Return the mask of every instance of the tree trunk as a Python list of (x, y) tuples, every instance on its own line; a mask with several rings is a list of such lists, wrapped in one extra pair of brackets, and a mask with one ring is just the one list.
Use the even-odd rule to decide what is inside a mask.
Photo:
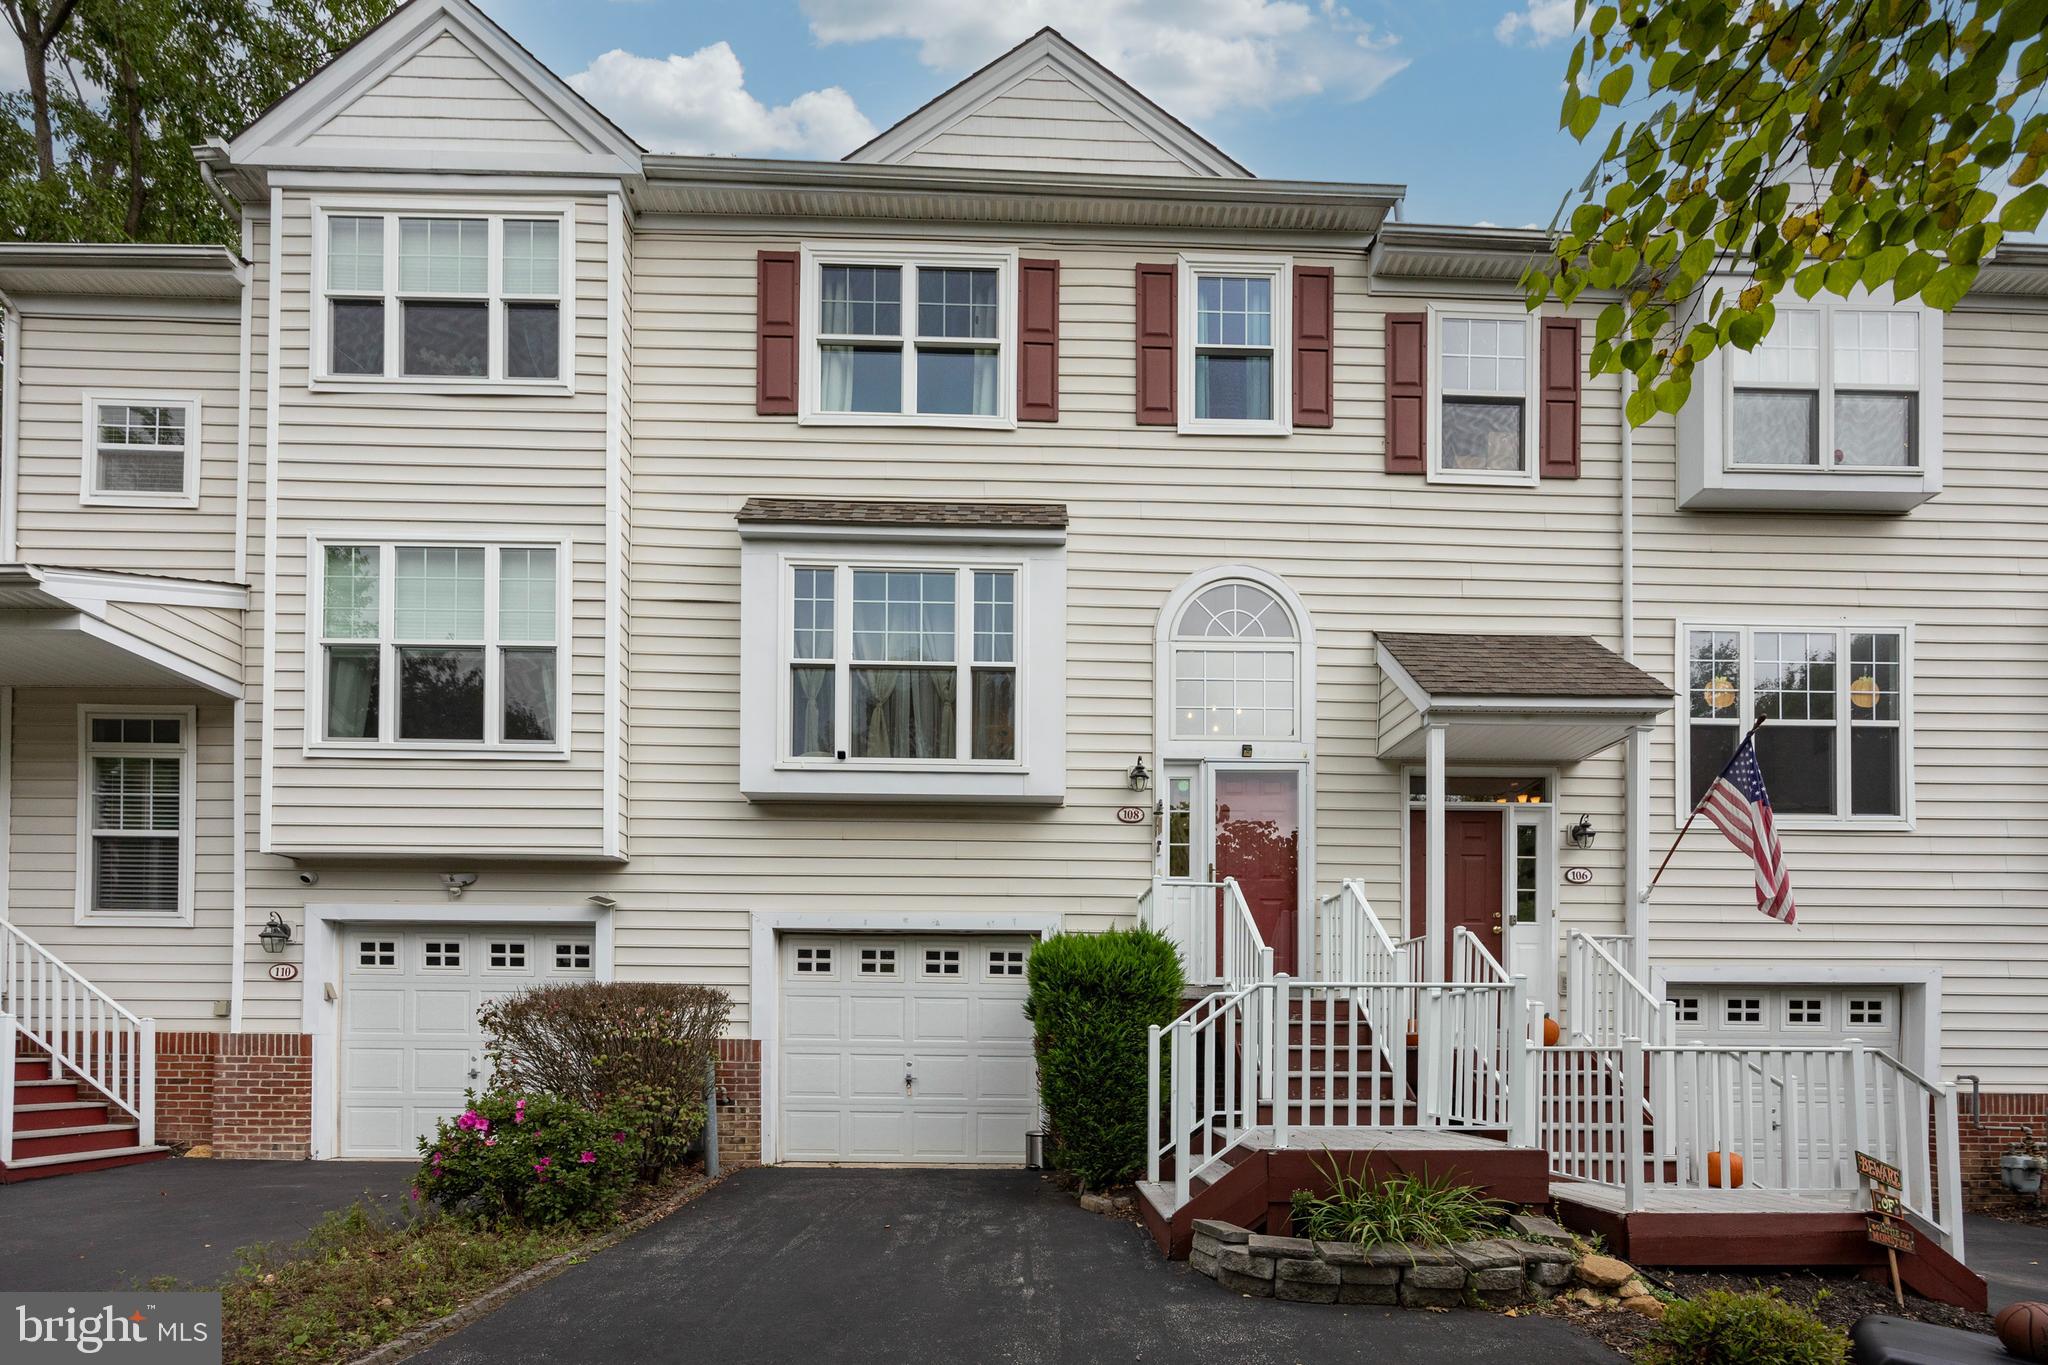
[(23, 42), (23, 55), (33, 114), (33, 128), (39, 180), (46, 184), (56, 180), (54, 142), (47, 77), (47, 49), (26, 38)]
[(146, 188), (143, 168), (144, 152), (143, 112), (138, 80), (133, 64), (124, 52), (119, 61), (119, 75), (122, 87), (123, 112), (127, 138), (128, 164), (128, 203), (124, 226), (126, 234), (132, 241), (141, 233)]

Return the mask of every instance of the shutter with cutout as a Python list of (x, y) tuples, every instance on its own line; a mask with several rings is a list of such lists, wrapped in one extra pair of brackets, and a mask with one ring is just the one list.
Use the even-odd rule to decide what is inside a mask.
[(1545, 318), (1541, 322), (1539, 448), (1541, 477), (1576, 479), (1580, 474), (1581, 416), (1581, 325), (1575, 318)]
[(1333, 425), (1334, 270), (1328, 266), (1296, 266), (1293, 270), (1293, 421), (1295, 426), (1327, 428)]
[(1141, 425), (1176, 425), (1178, 420), (1176, 400), (1177, 365), (1176, 304), (1178, 273), (1174, 264), (1139, 264), (1136, 268), (1137, 311), (1136, 340), (1137, 359), (1136, 420)]
[(757, 376), (756, 410), (758, 415), (795, 415), (798, 410), (798, 360), (799, 256), (796, 252), (762, 251), (757, 253)]
[(1421, 475), (1427, 472), (1426, 456), (1427, 354), (1428, 318), (1425, 313), (1397, 313), (1386, 316), (1386, 469), (1388, 473)]
[(1057, 260), (1019, 259), (1018, 339), (1019, 345), (1017, 415), (1020, 421), (1055, 422), (1059, 420), (1059, 315), (1060, 264)]

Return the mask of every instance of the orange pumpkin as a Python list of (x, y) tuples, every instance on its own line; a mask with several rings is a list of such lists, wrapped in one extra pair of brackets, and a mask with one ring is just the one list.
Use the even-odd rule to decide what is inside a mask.
[(1552, 1047), (1557, 1045), (1561, 1036), (1561, 1027), (1555, 1019), (1547, 1015), (1543, 1019), (1543, 1046)]
[(1412, 1019), (1407, 1021), (1405, 1041), (1408, 1048), (1415, 1048), (1419, 1042), (1419, 1034), (1417, 1021)]
[[(1707, 1181), (1710, 1188), (1721, 1188), (1723, 1184), (1722, 1152), (1712, 1151), (1707, 1154)], [(1744, 1170), (1743, 1159), (1740, 1154), (1730, 1153), (1727, 1159), (1728, 1188), (1740, 1188), (1744, 1182)]]

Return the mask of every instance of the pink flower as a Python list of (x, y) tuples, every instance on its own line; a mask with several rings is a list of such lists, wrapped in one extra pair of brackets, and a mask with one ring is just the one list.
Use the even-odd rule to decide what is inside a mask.
[(627, 1139), (627, 1134), (622, 1131), (614, 1133), (614, 1143), (624, 1143)]
[(416, 1185), (411, 1187), (410, 1194), (411, 1199), (416, 1202), (421, 1198), (421, 1191)]
[(494, 1147), (498, 1142), (497, 1137), (486, 1137), (484, 1140), (484, 1145)]
[(552, 1159), (549, 1157), (543, 1157), (534, 1164), (534, 1170), (543, 1172), (552, 1165)]
[(595, 1152), (588, 1150), (584, 1150), (579, 1158), (580, 1164), (590, 1164), (595, 1162), (597, 1158)]
[(524, 1116), (526, 1105), (526, 1101), (522, 1098), (515, 1103), (515, 1123), (523, 1124)]

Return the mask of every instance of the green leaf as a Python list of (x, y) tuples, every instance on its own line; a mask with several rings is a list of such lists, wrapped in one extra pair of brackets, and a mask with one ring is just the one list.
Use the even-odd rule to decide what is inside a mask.
[(1603, 105), (1618, 106), (1624, 102), (1631, 88), (1634, 76), (1634, 67), (1622, 66), (1611, 70), (1602, 80), (1599, 87), (1599, 95)]
[(1894, 274), (1892, 284), (1895, 296), (1902, 300), (1917, 294), (1940, 267), (1939, 258), (1925, 251), (1910, 255)]
[(1653, 388), (1639, 388), (1630, 394), (1625, 407), (1625, 416), (1631, 427), (1640, 427), (1654, 416), (1658, 408), (1657, 399)]
[(1583, 141), (1596, 124), (1601, 114), (1603, 106), (1598, 100), (1581, 98), (1567, 109), (1567, 126), (1574, 140)]
[(1595, 340), (1604, 341), (1618, 335), (1626, 319), (1626, 311), (1621, 303), (1612, 303), (1603, 309), (1596, 320)]
[(2025, 233), (2033, 231), (2048, 213), (2048, 185), (2033, 185), (2004, 206), (1999, 215), (1999, 226), (2007, 232)]
[(1687, 247), (1681, 256), (1680, 271), (1690, 279), (1696, 280), (1704, 276), (1711, 266), (1715, 255), (1714, 245), (1710, 239), (1698, 238)]
[(1799, 272), (1794, 281), (1794, 288), (1801, 299), (1811, 300), (1822, 289), (1827, 266), (1817, 263), (1807, 267)]
[(1861, 278), (1861, 268), (1857, 262), (1844, 258), (1831, 263), (1825, 267), (1825, 284), (1830, 293), (1847, 298)]
[(1978, 272), (1978, 266), (1951, 264), (1940, 269), (1921, 291), (1921, 297), (1928, 306), (1943, 311), (1948, 311), (1961, 301)]

